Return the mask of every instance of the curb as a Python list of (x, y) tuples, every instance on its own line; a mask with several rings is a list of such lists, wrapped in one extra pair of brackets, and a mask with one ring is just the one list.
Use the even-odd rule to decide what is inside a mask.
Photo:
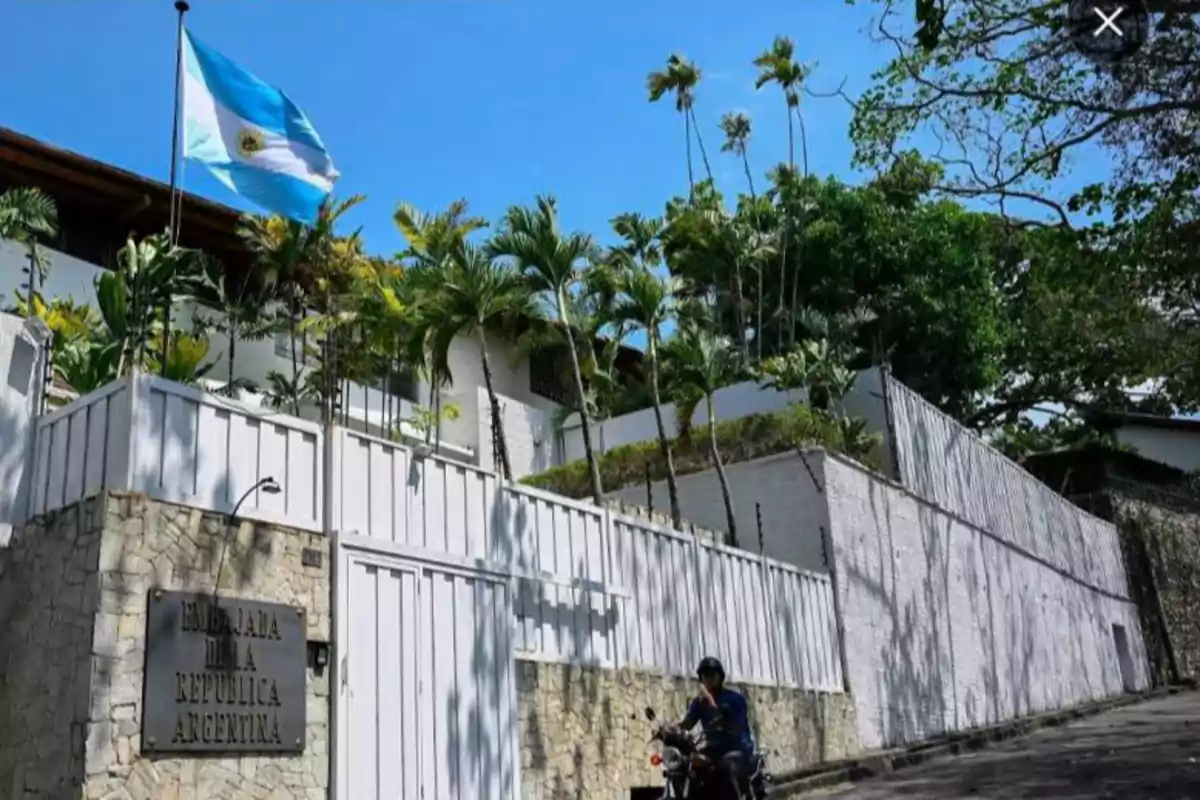
[(791, 797), (815, 790), (889, 774), (897, 770), (918, 765), (940, 757), (952, 756), (985, 748), (994, 744), (1023, 737), (1038, 731), (1062, 726), (1082, 718), (1153, 699), (1195, 690), (1197, 685), (1190, 683), (1116, 697), (1041, 715), (1016, 719), (1005, 723), (943, 736), (912, 746), (867, 753), (855, 758), (821, 764), (777, 776), (768, 793), (771, 798)]

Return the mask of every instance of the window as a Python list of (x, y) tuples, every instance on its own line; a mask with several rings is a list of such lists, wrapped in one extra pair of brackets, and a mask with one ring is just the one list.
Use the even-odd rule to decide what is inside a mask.
[(402, 398), (414, 403), (419, 403), (417, 379), (415, 373), (411, 367), (403, 366), (393, 367), (393, 372), (387, 376), (385, 367), (384, 377), (380, 378), (372, 387), (393, 396)]
[(537, 352), (531, 357), (529, 366), (530, 384), (529, 388), (532, 393), (562, 405), (567, 405), (573, 394), (565, 380), (565, 372), (562, 368), (564, 352), (560, 349)]

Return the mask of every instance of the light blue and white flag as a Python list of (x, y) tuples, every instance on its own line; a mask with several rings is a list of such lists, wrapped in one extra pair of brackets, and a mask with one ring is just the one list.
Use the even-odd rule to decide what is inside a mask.
[(301, 110), (281, 91), (268, 85), (220, 54), (204, 45), (185, 30), (183, 45), (183, 157), (205, 164), (213, 174), (235, 192), (268, 211), (303, 222), (314, 222), (322, 202), (329, 196), (338, 174), (319, 136)]

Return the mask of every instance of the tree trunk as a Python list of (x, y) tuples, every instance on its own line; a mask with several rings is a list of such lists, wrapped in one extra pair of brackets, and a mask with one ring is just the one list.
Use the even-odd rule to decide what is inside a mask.
[(672, 452), (663, 421), (659, 385), (657, 350), (656, 338), (657, 332), (653, 330), (647, 331), (649, 366), (652, 399), (661, 453), (666, 470), (669, 501), (673, 529), (682, 530), (682, 517), (678, 494), (677, 482)]
[(692, 123), (696, 130), (697, 142), (701, 152), (703, 162), (708, 180), (713, 183), (713, 177), (710, 166), (705, 147), (703, 143), (699, 126), (695, 119), (694, 113), (694, 109), (689, 105), (686, 113), (690, 114), (692, 118)]
[(764, 280), (765, 264), (760, 263), (757, 272), (757, 325), (755, 343), (756, 341), (756, 352), (757, 360), (761, 363), (764, 332), (763, 326)]
[[(428, 406), (431, 410), (437, 408), (435, 404), (440, 403), (440, 392), (438, 392), (436, 384), (436, 377), (432, 369), (429, 376), (430, 380)], [(433, 424), (426, 424), (425, 439), (427, 444), (431, 443), (433, 435)]]
[(740, 258), (736, 258), (734, 266), (734, 288), (735, 320), (738, 327), (739, 343), (744, 364), (748, 364), (750, 359), (749, 350), (749, 344), (746, 338), (746, 331), (747, 327), (745, 316), (743, 285)]
[(228, 395), (233, 399), (238, 399), (234, 393), (235, 365), (237, 330), (236, 324), (230, 324), (228, 327), (230, 341), (229, 356), (228, 381), (227, 385)]
[(689, 186), (689, 200), (694, 200), (694, 181), (691, 150), (691, 137), (690, 133), (691, 121), (686, 109), (683, 115), (685, 120), (686, 151), (687, 167)]
[(732, 547), (739, 547), (736, 522), (730, 490), (727, 477), (717, 444), (715, 412), (712, 392), (705, 395), (707, 407), (710, 451), (718, 476), (725, 506), (727, 518), (728, 530), (727, 544)]
[(597, 506), (603, 507), (604, 500), (602, 483), (597, 459), (592, 447), (590, 421), (582, 375), (574, 334), (568, 316), (564, 289), (559, 289), (556, 296), (560, 319), (566, 332), (572, 364), (573, 375), (578, 399), (581, 422), (581, 431), (590, 477), (593, 500)]
[[(797, 248), (797, 264), (793, 280), (791, 302), (793, 313), (797, 307), (800, 278), (799, 271), (803, 264), (802, 251), (804, 230), (807, 224), (807, 208), (801, 196), (800, 226), (801, 238)], [(806, 179), (809, 173), (806, 128), (798, 106), (795, 106), (795, 112), (800, 128), (802, 151), (802, 177)], [(794, 321), (789, 326), (789, 338), (790, 346), (794, 347), (796, 340), (796, 333)]]
[[(787, 192), (781, 192), (781, 206), (784, 216), (784, 232), (781, 253), (779, 295), (777, 314), (779, 329), (778, 347), (780, 352), (784, 351), (786, 329), (784, 319), (786, 288), (787, 253), (791, 228), (791, 216), (788, 202)], [(794, 135), (791, 108), (788, 104), (788, 143), (789, 165), (792, 178), (794, 179)]]
[(503, 425), (503, 421), (499, 402), (493, 386), (493, 378), (487, 348), (487, 340), (483, 327), (479, 325), (478, 334), (481, 350), (482, 367), (490, 406), (495, 443), (500, 455), (503, 478), (508, 481), (512, 481), (512, 470)]
[(290, 349), (292, 372), (292, 409), (294, 416), (299, 417), (300, 412), (299, 405), (299, 395), (300, 391), (299, 378), (299, 368), (297, 350), (297, 314), (296, 309), (297, 303), (294, 297), (289, 301), (289, 325)]
[(745, 174), (747, 178), (750, 192), (752, 200), (756, 200), (756, 193), (746, 150), (743, 147), (742, 152), (742, 156)]

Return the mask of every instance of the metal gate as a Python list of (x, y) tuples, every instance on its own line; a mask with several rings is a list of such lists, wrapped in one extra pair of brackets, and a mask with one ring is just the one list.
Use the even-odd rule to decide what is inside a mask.
[(479, 798), (516, 799), (519, 791), (519, 759), (512, 634), (512, 608), (507, 575), (425, 559), (424, 555), (399, 555), (379, 552), (359, 536), (339, 536), (336, 616), (338, 652), (335, 700), (337, 726), (335, 776), (337, 800), (475, 800)]

